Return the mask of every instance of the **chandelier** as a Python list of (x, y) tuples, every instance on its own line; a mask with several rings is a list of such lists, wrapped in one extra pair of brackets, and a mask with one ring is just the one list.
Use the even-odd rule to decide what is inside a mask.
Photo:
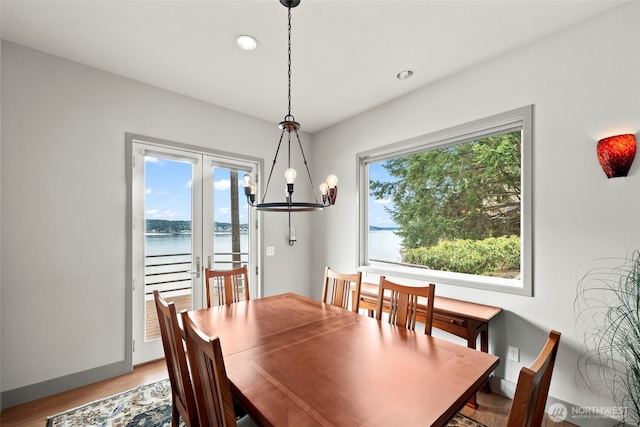
[[(299, 5), (300, 0), (280, 0), (280, 3), (288, 9), (288, 112), (283, 121), (278, 124), (281, 131), (279, 142), (273, 160), (265, 189), (261, 200), (256, 201), (256, 190), (257, 186), (253, 175), (245, 174), (243, 178), (244, 184), (244, 191), (249, 205), (257, 210), (282, 212), (309, 211), (321, 210), (335, 203), (337, 195), (337, 176), (329, 175), (326, 180), (319, 186), (321, 197), (319, 202), (313, 183), (307, 162), (298, 133), (300, 126), (291, 113), (291, 9)], [(307, 202), (297, 202), (293, 200), (294, 183), (297, 173), (291, 166), (291, 154), (292, 134), (294, 136), (301, 153), (314, 200)], [(287, 143), (288, 161), (288, 167), (285, 172), (286, 186), (284, 201), (276, 202), (265, 202), (272, 176), (282, 144), (285, 139)]]

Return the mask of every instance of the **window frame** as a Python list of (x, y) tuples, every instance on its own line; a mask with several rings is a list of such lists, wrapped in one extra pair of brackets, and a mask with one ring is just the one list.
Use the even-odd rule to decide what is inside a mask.
[[(438, 283), (526, 296), (533, 296), (533, 241), (532, 206), (533, 182), (532, 177), (533, 105), (516, 109), (449, 128), (362, 152), (357, 154), (358, 221), (358, 251), (357, 256), (359, 267), (362, 272)], [(520, 279), (510, 279), (449, 272), (387, 262), (370, 261), (368, 257), (369, 199), (369, 164), (396, 157), (405, 156), (431, 149), (435, 149), (507, 132), (520, 129), (522, 131), (521, 146), (521, 248)]]

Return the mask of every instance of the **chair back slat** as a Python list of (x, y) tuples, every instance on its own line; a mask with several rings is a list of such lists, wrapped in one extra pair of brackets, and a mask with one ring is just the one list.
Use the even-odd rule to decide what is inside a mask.
[(207, 301), (207, 307), (228, 304), (250, 299), (248, 273), (246, 265), (238, 268), (228, 270), (210, 269), (205, 269), (205, 282)]
[(355, 297), (353, 298), (351, 310), (358, 313), (359, 305), (362, 273), (358, 272), (350, 274), (339, 273), (326, 266), (324, 276), (322, 296), (322, 302), (348, 310), (352, 289), (355, 293)]
[(389, 323), (404, 327), (405, 329), (415, 330), (416, 318), (418, 311), (418, 304), (425, 305), (425, 333), (431, 336), (433, 317), (433, 307), (435, 291), (435, 284), (431, 284), (424, 286), (408, 286), (392, 282), (381, 276), (378, 291), (378, 299), (376, 313), (376, 319), (381, 320), (386, 297), (389, 297), (388, 301), (389, 307), (388, 319)]

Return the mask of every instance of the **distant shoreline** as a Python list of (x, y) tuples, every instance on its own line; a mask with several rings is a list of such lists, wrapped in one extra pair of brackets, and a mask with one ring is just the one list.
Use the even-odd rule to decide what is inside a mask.
[[(165, 232), (167, 233), (161, 232), (147, 232), (146, 231), (145, 236), (152, 236), (156, 235), (161, 236), (174, 236), (187, 235), (189, 236), (193, 233), (189, 232)], [(221, 234), (219, 235), (228, 234), (230, 235), (232, 233), (229, 231), (214, 231), (214, 234)], [(239, 234), (248, 234), (248, 232), (246, 231), (241, 230)]]

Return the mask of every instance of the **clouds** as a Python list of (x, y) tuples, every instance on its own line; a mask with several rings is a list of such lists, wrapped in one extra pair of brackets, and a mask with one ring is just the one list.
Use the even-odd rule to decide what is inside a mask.
[(219, 191), (224, 191), (229, 190), (231, 186), (230, 184), (230, 180), (228, 179), (219, 179), (221, 180), (214, 181), (214, 190)]
[(391, 199), (389, 198), (384, 198), (382, 199), (376, 199), (372, 200), (373, 203), (380, 204), (387, 204), (391, 203)]
[[(231, 187), (231, 183), (230, 179), (222, 178), (224, 179), (219, 179), (214, 181), (214, 190), (219, 191), (226, 191), (230, 189)], [(244, 185), (243, 181), (240, 179), (238, 179), (237, 185), (243, 187)]]
[(183, 213), (176, 212), (169, 210), (150, 209), (145, 211), (145, 219), (159, 219), (176, 220), (180, 220), (185, 218)]
[[(193, 166), (188, 163), (146, 157), (145, 174), (145, 207), (146, 217), (150, 219), (185, 220), (191, 220), (192, 214), (193, 197), (201, 196), (193, 192), (194, 188), (199, 187), (193, 180)], [(236, 180), (231, 180), (229, 169), (214, 167), (212, 180), (209, 184), (213, 194), (205, 195), (204, 203), (214, 208), (214, 222), (231, 222), (231, 188)], [(239, 202), (240, 210), (239, 214), (241, 223), (246, 223), (248, 216), (248, 209), (243, 190), (239, 188)], [(244, 184), (239, 176), (236, 184), (240, 187)]]

